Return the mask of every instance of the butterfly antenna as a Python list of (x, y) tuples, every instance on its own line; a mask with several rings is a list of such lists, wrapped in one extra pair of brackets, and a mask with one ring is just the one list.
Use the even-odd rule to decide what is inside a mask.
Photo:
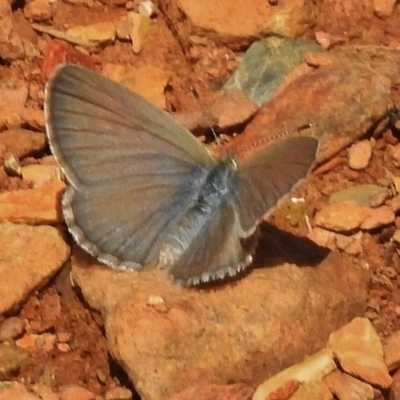
[(316, 124), (312, 123), (306, 123), (294, 129), (292, 129), (285, 131), (279, 133), (268, 137), (259, 139), (253, 142), (249, 145), (244, 146), (238, 149), (238, 152), (241, 152), (246, 151), (251, 148), (256, 147), (262, 144), (281, 139), (293, 134), (296, 133), (300, 134), (303, 130), (309, 129), (316, 126)]
[[(191, 86), (190, 85), (189, 89), (192, 93), (194, 97), (198, 100), (203, 110), (204, 111), (205, 111), (204, 106), (200, 100), (200, 96), (195, 87)], [(210, 125), (209, 127), (217, 144), (219, 145), (221, 144), (220, 141), (219, 137), (216, 133), (215, 129)]]

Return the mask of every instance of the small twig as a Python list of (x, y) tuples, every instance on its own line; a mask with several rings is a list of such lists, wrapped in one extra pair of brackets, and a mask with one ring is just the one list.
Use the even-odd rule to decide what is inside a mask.
[(81, 39), (78, 37), (72, 36), (64, 32), (48, 26), (35, 23), (32, 23), (31, 25), (33, 29), (39, 32), (48, 34), (49, 35), (58, 39), (60, 39), (72, 44), (84, 47), (91, 47), (92, 45), (85, 42)]

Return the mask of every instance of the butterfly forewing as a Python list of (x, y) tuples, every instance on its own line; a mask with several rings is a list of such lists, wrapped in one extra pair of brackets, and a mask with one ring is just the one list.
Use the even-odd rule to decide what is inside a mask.
[(67, 65), (58, 69), (48, 85), (46, 92), (46, 109), (47, 129), (51, 147), (71, 183), (77, 185), (80, 181), (84, 184), (108, 182), (126, 174), (130, 177), (134, 174), (143, 173), (157, 177), (162, 180), (162, 171), (186, 174), (195, 165), (209, 165), (212, 160), (206, 149), (184, 128), (178, 124), (166, 113), (158, 109), (136, 94), (120, 85), (109, 80), (94, 72), (72, 65)]
[(290, 192), (295, 185), (305, 177), (313, 164), (318, 146), (318, 140), (311, 137), (294, 137), (275, 144), (261, 151), (239, 164), (237, 174), (234, 181), (232, 193), (240, 219), (241, 227), (243, 231), (242, 235), (246, 236), (246, 233), (251, 233), (256, 225), (264, 217), (273, 210), (279, 200)]
[(205, 148), (184, 128), (179, 125), (164, 112), (153, 106), (136, 94), (95, 73), (76, 66), (68, 65), (58, 69), (46, 90), (46, 109), (47, 131), (52, 149), (72, 186), (65, 195), (63, 201), (64, 212), (69, 229), (81, 246), (91, 254), (116, 266), (124, 263), (145, 265), (154, 261), (158, 253), (164, 231), (175, 222), (196, 199), (198, 189), (207, 174), (209, 166), (215, 163)]

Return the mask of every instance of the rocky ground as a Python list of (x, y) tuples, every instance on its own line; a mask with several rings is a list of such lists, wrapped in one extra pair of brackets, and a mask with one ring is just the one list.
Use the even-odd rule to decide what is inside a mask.
[[(400, 112), (400, 32), (400, 9), (395, 1), (334, 1), (318, 3), (306, 0), (266, 1), (121, 0), (0, 1), (0, 400), (155, 399), (341, 399), (400, 399)], [(243, 158), (284, 135), (306, 134), (319, 138), (321, 143), (313, 173), (276, 209), (263, 226), (260, 242), (251, 271), (233, 281), (198, 289), (179, 288), (166, 281), (164, 272), (156, 270), (122, 274), (102, 266), (74, 246), (61, 217), (60, 197), (66, 185), (47, 144), (43, 110), (44, 86), (57, 64), (65, 62), (75, 63), (97, 71), (134, 90), (175, 116), (215, 153), (234, 151)], [(215, 143), (209, 127), (213, 125), (223, 145)]]

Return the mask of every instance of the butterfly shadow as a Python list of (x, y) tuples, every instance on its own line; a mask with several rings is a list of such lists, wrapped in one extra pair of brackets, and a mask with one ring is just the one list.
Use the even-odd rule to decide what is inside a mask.
[[(297, 236), (289, 232), (284, 231), (266, 222), (259, 225), (259, 238), (258, 243), (252, 264), (245, 270), (232, 277), (227, 277), (222, 281), (216, 281), (200, 284), (201, 289), (212, 289), (216, 290), (221, 289), (227, 284), (236, 284), (254, 269), (269, 268), (273, 268), (278, 267), (286, 263), (297, 265), (299, 267), (316, 267), (328, 256), (330, 250), (320, 246), (306, 237)], [(199, 288), (198, 285), (193, 288)]]

